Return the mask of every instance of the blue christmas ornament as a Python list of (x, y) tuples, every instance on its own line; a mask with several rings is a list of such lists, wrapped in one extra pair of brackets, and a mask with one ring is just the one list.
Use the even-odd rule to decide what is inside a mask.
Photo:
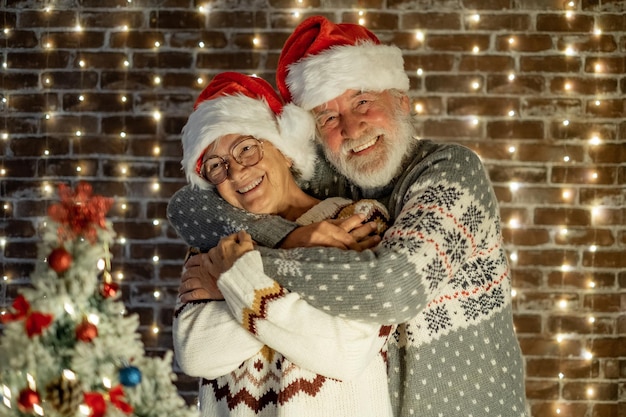
[(133, 387), (137, 385), (141, 382), (142, 378), (141, 371), (137, 367), (133, 366), (127, 366), (127, 367), (120, 369), (119, 375), (119, 379), (121, 384), (127, 387)]

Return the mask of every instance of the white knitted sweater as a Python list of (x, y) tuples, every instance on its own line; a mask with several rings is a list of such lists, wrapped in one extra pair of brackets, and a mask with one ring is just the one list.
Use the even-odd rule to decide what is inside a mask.
[[(202, 377), (200, 388), (200, 406), (202, 417), (235, 416), (290, 416), (307, 417), (352, 416), (391, 417), (391, 405), (387, 388), (386, 342), (393, 327), (352, 321), (331, 316), (310, 306), (295, 293), (290, 293), (263, 273), (263, 266), (259, 252), (253, 250), (240, 258), (231, 269), (220, 277), (218, 284), (226, 301), (197, 302), (178, 306), (173, 323), (174, 345), (177, 360), (183, 371), (190, 375)], [(350, 200), (333, 198), (320, 203), (301, 217), (299, 225), (335, 216), (346, 206), (353, 207)]]

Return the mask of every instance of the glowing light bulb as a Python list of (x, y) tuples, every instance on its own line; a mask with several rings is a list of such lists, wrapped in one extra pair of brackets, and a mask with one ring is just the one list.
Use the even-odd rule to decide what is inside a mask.
[(158, 255), (154, 255), (152, 259), (154, 263), (157, 263), (159, 260), (160, 259)]
[(476, 23), (478, 23), (480, 20), (480, 15), (478, 14), (474, 14), (471, 16), (471, 20)]
[(519, 190), (520, 186), (521, 185), (517, 182), (512, 182), (509, 184), (509, 188), (511, 192), (515, 192)]
[(516, 147), (514, 146), (509, 146), (508, 151), (510, 153), (515, 153), (516, 151)]
[(83, 131), (78, 130), (76, 131), (75, 132), (75, 136), (80, 137), (81, 137), (83, 133), (81, 132)]
[(158, 226), (160, 223), (161, 222), (157, 219), (155, 219), (154, 218), (153, 223), (154, 226)]
[(568, 300), (560, 300), (558, 304), (558, 306), (562, 309), (566, 309), (568, 304), (567, 301)]
[(592, 252), (596, 252), (597, 250), (597, 245), (593, 244), (595, 245), (590, 245), (589, 247), (589, 251)]
[(155, 290), (153, 293), (153, 297), (156, 299), (159, 299), (161, 296), (161, 292), (159, 290)]
[(423, 105), (420, 103), (416, 103), (415, 106), (415, 111), (418, 113), (422, 113), (423, 111)]
[(157, 121), (159, 121), (161, 119), (161, 115), (160, 110), (159, 112), (158, 110), (153, 112), (153, 119)]
[(516, 115), (514, 114), (516, 114), (514, 110), (510, 110), (508, 113), (509, 116), (512, 117)]
[(559, 343), (561, 343), (564, 339), (563, 335), (559, 334), (556, 337), (556, 341)]
[(510, 260), (514, 262), (517, 262), (518, 258), (518, 256), (517, 252), (512, 252), (510, 255)]
[(260, 41), (258, 37), (254, 37), (252, 41), (252, 43), (256, 46), (258, 46), (260, 43)]
[(152, 188), (154, 191), (158, 191), (160, 188), (160, 184), (156, 182), (152, 184)]
[(154, 77), (153, 82), (156, 85), (160, 85), (161, 83), (161, 77), (157, 75), (157, 76)]
[(161, 45), (160, 41), (155, 41), (154, 44), (155, 48), (159, 48)]
[(474, 46), (472, 49), (472, 52), (475, 53), (476, 53), (480, 52), (480, 48), (478, 46)]
[(127, 135), (126, 132), (122, 131), (120, 133), (120, 137), (122, 138), (126, 138)]
[(515, 42), (515, 38), (511, 37), (508, 39), (508, 43), (511, 45), (513, 45)]
[(563, 379), (564, 377), (564, 375), (561, 371), (558, 375), (559, 380), (560, 379)]
[(561, 123), (565, 126), (568, 126), (570, 124), (569, 120), (565, 120)]
[(588, 360), (591, 360), (593, 358), (593, 354), (589, 351), (587, 350), (583, 350), (582, 355), (582, 357)]
[(569, 162), (570, 161), (570, 157), (566, 155), (566, 156), (563, 157), (563, 161), (565, 162)]
[(599, 145), (601, 142), (600, 138), (596, 135), (594, 135), (590, 140), (590, 144), (596, 146), (594, 145)]
[(424, 32), (422, 31), (417, 31), (415, 34), (416, 40), (420, 41), (418, 42), (423, 42), (425, 38)]
[(422, 68), (418, 68), (416, 72), (416, 73), (418, 76), (422, 76), (423, 74), (423, 70)]
[(198, 45), (200, 48), (204, 48), (205, 47), (205, 43), (202, 41), (201, 40), (198, 44)]
[(518, 228), (520, 227), (520, 223), (518, 219), (516, 218), (511, 218), (508, 223), (510, 228)]

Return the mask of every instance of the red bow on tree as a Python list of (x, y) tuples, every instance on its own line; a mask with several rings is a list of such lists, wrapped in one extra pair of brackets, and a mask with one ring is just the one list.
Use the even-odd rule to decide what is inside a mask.
[[(93, 392), (91, 393), (85, 393), (84, 396), (85, 403), (90, 407), (91, 411), (90, 417), (102, 417), (105, 415), (107, 407), (106, 400), (106, 396), (100, 393)], [(117, 408), (128, 415), (133, 412), (133, 407), (129, 404), (123, 401), (124, 393), (121, 385), (118, 385), (109, 391), (108, 396), (109, 401)]]
[(44, 313), (31, 311), (30, 305), (23, 295), (19, 295), (13, 302), (12, 306), (16, 313), (8, 313), (0, 317), (0, 322), (5, 323), (20, 320), (26, 317), (25, 325), (26, 331), (29, 337), (32, 337), (36, 335), (40, 335), (46, 328), (50, 326), (53, 320), (53, 315)]
[(106, 224), (105, 216), (113, 203), (113, 199), (96, 195), (92, 197), (92, 189), (91, 185), (85, 182), (79, 182), (74, 191), (64, 184), (59, 184), (59, 191), (60, 203), (49, 206), (48, 213), (50, 218), (60, 224), (58, 233), (61, 240), (68, 240), (81, 235), (91, 242), (95, 241), (97, 233), (96, 227), (105, 228)]

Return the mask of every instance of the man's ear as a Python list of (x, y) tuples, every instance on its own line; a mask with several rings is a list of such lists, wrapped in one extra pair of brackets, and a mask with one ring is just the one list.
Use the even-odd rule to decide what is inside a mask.
[(405, 93), (404, 92), (400, 98), (400, 107), (404, 110), (406, 114), (410, 114), (411, 109), (410, 104), (410, 100), (409, 96)]

